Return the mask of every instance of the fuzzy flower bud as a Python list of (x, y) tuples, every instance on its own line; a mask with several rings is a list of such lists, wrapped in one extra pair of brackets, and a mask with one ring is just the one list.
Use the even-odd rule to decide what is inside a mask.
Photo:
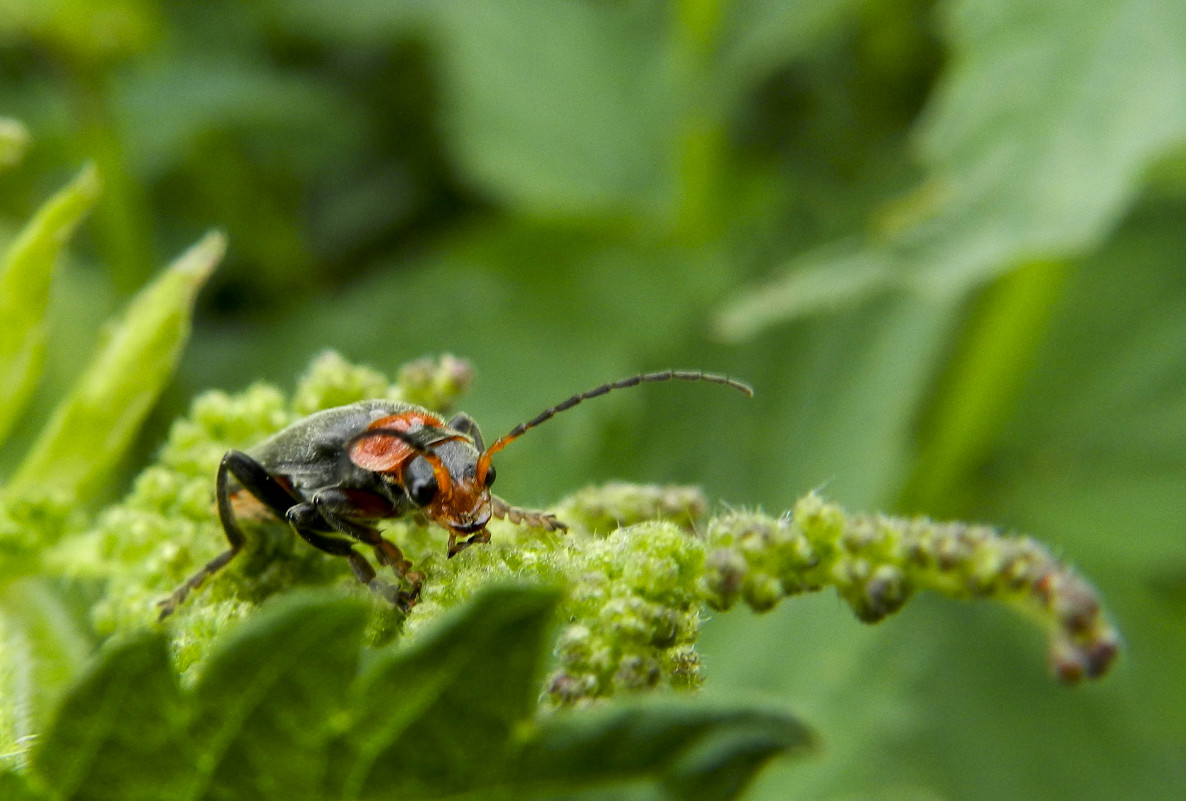
[(918, 590), (931, 590), (952, 598), (996, 600), (1043, 622), (1048, 631), (1051, 670), (1068, 684), (1103, 675), (1119, 650), (1118, 635), (1104, 616), (1094, 588), (1032, 539), (1003, 536), (990, 527), (881, 516), (848, 515), (812, 494), (799, 501), (792, 516), (777, 519), (754, 513), (735, 513), (712, 520), (707, 528), (710, 551), (702, 587), (708, 605), (724, 609), (738, 595), (756, 611), (769, 610), (784, 596), (833, 585), (863, 622), (876, 622), (897, 611)]
[(707, 509), (707, 502), (702, 492), (696, 487), (639, 485), (620, 482), (612, 482), (604, 485), (586, 488), (569, 497), (557, 507), (557, 514), (571, 525), (576, 524), (596, 533), (606, 534), (622, 527), (645, 521), (667, 520), (689, 530), (702, 519)]
[(459, 397), (467, 392), (474, 378), (474, 369), (468, 361), (446, 354), (437, 359), (427, 358), (408, 363), (399, 370), (396, 386), (386, 394), (388, 398), (407, 402), (443, 412), (451, 409)]

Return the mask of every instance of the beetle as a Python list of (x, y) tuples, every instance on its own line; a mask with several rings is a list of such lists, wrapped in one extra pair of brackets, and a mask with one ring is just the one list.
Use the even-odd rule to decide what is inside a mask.
[[(486, 447), (476, 421), (462, 412), (447, 420), (420, 406), (392, 400), (366, 400), (310, 414), (245, 451), (228, 450), (217, 469), (215, 486), (217, 513), (230, 547), (210, 561), (160, 603), (160, 621), (169, 616), (185, 598), (235, 557), (247, 542), (237, 519), (235, 505), (254, 498), (274, 517), (286, 521), (303, 540), (325, 553), (346, 558), (357, 580), (406, 612), (415, 604), (424, 578), (395, 544), (384, 538), (373, 522), (418, 513), (449, 531), (447, 557), (491, 538), (486, 527), (492, 517), (551, 531), (568, 529), (555, 515), (511, 506), (490, 492), (496, 473), (491, 457), (527, 431), (586, 400), (646, 382), (701, 381), (724, 385), (752, 397), (752, 387), (729, 377), (700, 371), (667, 370), (626, 377), (572, 396), (513, 429)], [(370, 546), (380, 567), (390, 567), (406, 588), (384, 582), (364, 556), (354, 549), (356, 544)]]

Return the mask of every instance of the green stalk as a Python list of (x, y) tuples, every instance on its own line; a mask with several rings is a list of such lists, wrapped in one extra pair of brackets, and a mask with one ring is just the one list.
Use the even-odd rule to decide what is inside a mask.
[(675, 9), (673, 59), (685, 105), (677, 134), (677, 185), (679, 196), (677, 209), (678, 233), (681, 243), (694, 247), (712, 240), (720, 233), (719, 194), (726, 139), (720, 110), (713, 93), (714, 82), (712, 78), (724, 14), (724, 3), (719, 0), (681, 0)]
[(903, 494), (902, 508), (935, 514), (958, 515), (965, 511), (960, 498), (978, 468), (984, 463), (1011, 411), (1034, 362), (1055, 304), (1061, 294), (1068, 268), (1064, 262), (1033, 262), (1006, 275), (987, 293), (973, 317), (927, 419), (915, 470)]

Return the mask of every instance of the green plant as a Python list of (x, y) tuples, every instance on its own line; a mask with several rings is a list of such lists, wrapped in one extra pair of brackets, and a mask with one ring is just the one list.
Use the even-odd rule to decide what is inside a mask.
[[(173, 371), (188, 336), (191, 310), (197, 292), (221, 256), (224, 244), (220, 235), (210, 235), (170, 266), (131, 302), (121, 318), (108, 324), (89, 365), (66, 397), (62, 398), (0, 495), (0, 686), (5, 702), (0, 710), (7, 760), (23, 761), (24, 744), (35, 735), (91, 649), (92, 635), (72, 621), (63, 595), (53, 587), (52, 550), (90, 525), (86, 501), (101, 489), (109, 488), (110, 474), (117, 467)], [(9, 245), (0, 266), (0, 310), (5, 324), (0, 328), (0, 439), (26, 414), (43, 366), (46, 335), (45, 311), (52, 277), (62, 247), (99, 194), (99, 180), (94, 168), (87, 166), (71, 184), (52, 197)]]
[[(104, 176), (104, 198), (59, 277), (57, 338), (33, 411), (50, 408), (81, 369), (68, 355), (111, 307), (212, 219), (227, 227), (234, 249), (201, 301), (199, 333), (130, 463), (141, 467), (195, 394), (212, 386), (237, 390), (262, 377), (285, 387), (313, 352), (328, 346), (386, 370), (419, 354), (451, 351), (472, 358), (481, 380), (464, 408), (495, 429), (589, 381), (671, 364), (738, 373), (760, 389), (740, 412), (663, 390), (614, 400), (530, 437), (505, 460), (499, 489), (533, 507), (555, 502), (590, 480), (676, 481), (704, 487), (708, 497), (785, 510), (813, 486), (850, 508), (988, 521), (1035, 534), (1099, 583), (1132, 654), (1102, 685), (1067, 694), (1041, 679), (1037, 641), (999, 604), (950, 604), (927, 592), (886, 625), (859, 628), (833, 592), (800, 598), (771, 615), (712, 614), (698, 643), (708, 679), (702, 695), (764, 693), (804, 715), (826, 733), (823, 758), (765, 770), (750, 798), (1183, 798), (1186, 641), (1186, 425), (1186, 284), (1183, 280), (1186, 5), (1129, 0), (1035, 5), (1025, 0), (785, 3), (778, 0), (350, 2), (169, 3), (153, 0), (0, 1), (0, 98), (29, 128), (0, 124), (0, 165), (25, 151), (28, 169), (3, 174), (0, 241), (30, 214), (66, 165), (92, 158)], [(117, 609), (98, 577), (43, 581), (20, 611), (80, 633), (60, 662), (75, 666), (92, 649), (87, 614), (97, 600)], [(19, 421), (0, 461), (10, 476), (39, 415)], [(32, 508), (22, 519), (22, 544), (64, 519)], [(94, 509), (73, 503), (61, 536), (94, 529)]]
[[(398, 521), (391, 532), (427, 575), (421, 600), (408, 616), (356, 586), (344, 565), (306, 546), (279, 524), (255, 526), (247, 552), (151, 634), (157, 600), (224, 545), (211, 502), (210, 478), (223, 452), (252, 443), (310, 412), (369, 397), (399, 398), (446, 410), (471, 381), (469, 366), (452, 357), (409, 364), (395, 382), (329, 352), (316, 359), (290, 399), (264, 383), (235, 396), (215, 391), (196, 398), (189, 416), (175, 422), (156, 463), (141, 472), (127, 498), (90, 516), (77, 503), (114, 460), (176, 359), (194, 290), (216, 260), (222, 244), (213, 238), (187, 255), (136, 302), (4, 491), (6, 558), (0, 602), (0, 688), (8, 701), (0, 720), (8, 759), (25, 771), (2, 778), (16, 798), (298, 797), (316, 799), (470, 794), (482, 797), (547, 798), (648, 787), (674, 798), (733, 798), (768, 757), (811, 743), (804, 725), (779, 710), (633, 701), (593, 713), (567, 714), (554, 710), (663, 687), (692, 689), (702, 681), (695, 643), (703, 613), (742, 603), (765, 612), (784, 597), (833, 586), (862, 620), (876, 621), (897, 610), (917, 590), (1001, 601), (1035, 617), (1049, 631), (1054, 671), (1067, 682), (1103, 674), (1116, 652), (1117, 639), (1088, 584), (1030, 540), (1004, 537), (984, 527), (851, 515), (811, 493), (782, 517), (739, 511), (711, 514), (697, 489), (611, 484), (578, 492), (554, 508), (573, 528), (564, 536), (493, 524), (493, 542), (446, 561), (438, 533), (416, 520)], [(108, 641), (97, 664), (80, 668), (88, 632)], [(63, 626), (82, 587), (87, 616)], [(337, 592), (298, 593), (300, 585), (335, 585)], [(554, 654), (541, 686), (538, 672), (547, 652)], [(157, 365), (155, 381), (144, 382), (145, 363)]]

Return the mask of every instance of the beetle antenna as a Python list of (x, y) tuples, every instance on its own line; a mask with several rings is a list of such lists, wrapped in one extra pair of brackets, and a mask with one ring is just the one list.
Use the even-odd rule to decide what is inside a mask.
[[(349, 439), (345, 445), (345, 450), (349, 451), (353, 445), (363, 440), (381, 437), (389, 437), (399, 440), (428, 461), (433, 471), (439, 490), (447, 498), (452, 492), (452, 480), (449, 472), (438, 455), (428, 446), (422, 443), (408, 432), (393, 428), (376, 428), (360, 432)], [(433, 444), (457, 438), (448, 437)]]
[(483, 483), (493, 455), (529, 430), (542, 424), (558, 414), (571, 408), (586, 400), (606, 394), (610, 391), (637, 386), (644, 383), (674, 380), (689, 381), (702, 381), (723, 385), (734, 389), (747, 396), (753, 397), (753, 389), (746, 383), (723, 375), (687, 370), (667, 370), (637, 375), (603, 384), (588, 391), (574, 395), (562, 402), (546, 410), (531, 420), (518, 425), (487, 448), (480, 457), (477, 468), (478, 483)]

